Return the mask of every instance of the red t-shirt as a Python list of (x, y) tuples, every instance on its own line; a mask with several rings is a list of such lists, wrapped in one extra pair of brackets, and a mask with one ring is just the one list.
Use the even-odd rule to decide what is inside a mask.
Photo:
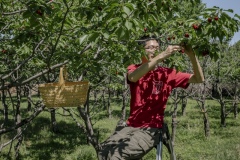
[[(172, 90), (177, 87), (187, 88), (189, 84), (188, 81), (191, 75), (191, 74), (187, 73), (177, 72), (176, 70), (168, 68), (159, 67), (154, 70), (150, 71), (136, 82), (127, 81), (130, 86), (131, 97), (130, 106), (130, 115), (127, 121), (128, 126), (137, 127), (145, 127), (158, 128), (162, 128), (163, 121), (164, 117), (164, 112), (168, 98)], [(133, 71), (141, 65), (130, 65), (128, 68), (128, 73)]]

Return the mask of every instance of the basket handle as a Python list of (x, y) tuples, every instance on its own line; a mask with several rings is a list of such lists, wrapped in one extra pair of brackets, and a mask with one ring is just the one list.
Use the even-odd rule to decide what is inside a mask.
[(60, 68), (59, 79), (59, 83), (58, 81), (59, 85), (63, 85), (65, 82), (66, 79), (67, 81), (67, 68), (64, 66)]

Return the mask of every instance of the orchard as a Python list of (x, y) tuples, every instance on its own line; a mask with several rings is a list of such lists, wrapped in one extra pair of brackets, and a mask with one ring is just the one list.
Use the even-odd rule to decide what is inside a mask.
[[(1, 121), (0, 135), (15, 135), (7, 141), (1, 142), (0, 151), (15, 141), (14, 146), (8, 150), (14, 150), (14, 158), (18, 159), (20, 155), (20, 148), (23, 142), (23, 135), (26, 128), (44, 111), (48, 111), (51, 115), (52, 132), (56, 132), (58, 128), (54, 128), (56, 121), (54, 109), (47, 109), (41, 101), (37, 87), (41, 83), (58, 82), (59, 68), (66, 64), (68, 70), (69, 80), (74, 81), (88, 80), (90, 84), (89, 96), (97, 103), (83, 105), (74, 112), (70, 110), (65, 110), (86, 136), (87, 142), (94, 147), (95, 151), (99, 152), (99, 141), (98, 133), (92, 124), (92, 120), (95, 114), (105, 109), (111, 118), (112, 111), (110, 105), (111, 91), (116, 91), (117, 96), (122, 95), (123, 112), (128, 104), (128, 88), (126, 82), (126, 67), (130, 64), (140, 62), (140, 58), (144, 54), (142, 49), (138, 44), (138, 40), (145, 35), (156, 35), (160, 42), (161, 50), (165, 50), (167, 45), (176, 44), (191, 46), (201, 61), (213, 64), (225, 60), (226, 53), (223, 46), (229, 43), (234, 34), (238, 32), (240, 16), (230, 9), (226, 10), (218, 7), (208, 8), (199, 0), (82, 0), (31, 0), (27, 1), (11, 0), (0, 0), (0, 56), (1, 104), (0, 109)], [(185, 51), (181, 50), (168, 59), (164, 61), (164, 65), (182, 70), (188, 70), (189, 64), (186, 59)], [(214, 64), (215, 70), (205, 71), (207, 75), (213, 74), (214, 78), (224, 76), (224, 72), (230, 73), (234, 80), (239, 79), (239, 70), (229, 70), (228, 66), (220, 67)], [(74, 118), (75, 112), (78, 112), (79, 124)], [(23, 101), (27, 104), (27, 111), (22, 109)], [(95, 105), (102, 102), (103, 106), (99, 107), (97, 112)], [(231, 65), (239, 66), (238, 60)], [(97, 95), (101, 95), (101, 99), (96, 101)], [(108, 102), (106, 98), (105, 93), (108, 93)], [(90, 112), (94, 110), (94, 115)], [(125, 113), (122, 116), (124, 120)], [(222, 72), (219, 68), (224, 69)]]

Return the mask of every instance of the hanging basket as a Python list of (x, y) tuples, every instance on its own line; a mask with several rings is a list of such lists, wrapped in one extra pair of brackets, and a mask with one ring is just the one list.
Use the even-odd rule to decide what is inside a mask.
[(40, 92), (41, 97), (45, 106), (50, 108), (57, 107), (77, 107), (86, 103), (87, 95), (89, 87), (89, 83), (88, 81), (84, 81), (74, 82), (64, 81), (67, 79), (67, 75), (66, 68), (62, 67), (60, 70), (59, 78), (59, 82), (54, 83), (40, 84), (38, 88)]

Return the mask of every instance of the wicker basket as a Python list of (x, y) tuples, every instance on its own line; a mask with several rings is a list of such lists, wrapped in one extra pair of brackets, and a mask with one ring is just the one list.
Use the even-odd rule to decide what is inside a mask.
[(78, 106), (86, 103), (87, 95), (89, 87), (89, 83), (88, 81), (84, 81), (74, 82), (65, 81), (67, 73), (65, 67), (61, 67), (63, 68), (60, 68), (59, 82), (54, 83), (40, 84), (38, 88), (44, 104), (45, 104), (45, 106), (50, 108), (55, 107), (78, 107)]

